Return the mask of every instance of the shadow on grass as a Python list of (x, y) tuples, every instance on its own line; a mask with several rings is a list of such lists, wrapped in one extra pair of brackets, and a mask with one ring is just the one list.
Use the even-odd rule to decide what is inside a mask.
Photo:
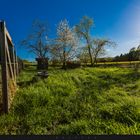
[(27, 69), (27, 68), (23, 70), (26, 72), (37, 72), (37, 70), (35, 69)]
[(124, 73), (112, 75), (109, 73), (102, 73), (96, 77), (98, 77), (98, 78), (95, 82), (93, 78), (92, 80), (92, 77), (88, 77), (83, 81), (81, 81), (81, 92), (84, 97), (85, 95), (85, 94), (94, 96), (94, 99), (97, 100), (96, 95), (101, 94), (105, 91), (111, 90), (109, 89), (114, 85), (115, 87), (119, 87), (123, 85), (131, 84), (137, 82), (139, 79), (140, 81), (140, 72), (135, 70), (133, 70), (129, 73)]
[(24, 87), (30, 87), (28, 86), (33, 85), (38, 82), (42, 80), (44, 80), (49, 77), (43, 77), (36, 75), (31, 79), (32, 80), (19, 82), (17, 84), (18, 86), (23, 88)]
[(22, 81), (17, 83), (18, 86), (24, 88), (25, 87), (29, 87), (29, 86), (34, 84), (38, 82), (40, 80), (41, 80), (38, 76), (34, 76), (31, 80), (27, 81)]
[(26, 81), (18, 82), (17, 84), (18, 86), (23, 88), (26, 87), (31, 86), (29, 85), (34, 84), (31, 79), (30, 81)]
[[(99, 94), (97, 93), (110, 89), (111, 85), (117, 85), (121, 83), (130, 82), (134, 80), (139, 80), (140, 73), (139, 72), (131, 71), (133, 72), (129, 73), (110, 75), (110, 73), (101, 73), (101, 75), (97, 78), (97, 82), (93, 75), (93, 78), (92, 75), (88, 77), (82, 79), (80, 84), (81, 93), (76, 95), (76, 99), (75, 97), (70, 100), (60, 96), (57, 97), (58, 103), (55, 101), (50, 107), (55, 107), (53, 106), (52, 105), (56, 105), (56, 106), (51, 112), (48, 107), (48, 111), (49, 110), (47, 113), (54, 114), (49, 116), (57, 116), (55, 117), (50, 117), (50, 121), (54, 122), (55, 121), (62, 125), (63, 124), (67, 124), (71, 121), (75, 120), (75, 119), (79, 120), (83, 118), (93, 118), (94, 114), (90, 113), (93, 112), (96, 108), (95, 113), (96, 113), (98, 102), (100, 102)], [(45, 106), (42, 103), (43, 101), (46, 106), (48, 105), (49, 97), (47, 98), (41, 95), (40, 96), (31, 94), (27, 95), (27, 94), (23, 95), (22, 93), (22, 96), (23, 102), (19, 102), (19, 104), (16, 104), (15, 109), (14, 107), (15, 112), (19, 114), (20, 116), (24, 116), (22, 121), (21, 122), (20, 127), (21, 125), (21, 132), (25, 132), (26, 135), (29, 130), (29, 125), (26, 120), (26, 115), (30, 113), (34, 108), (34, 103), (36, 102), (32, 102), (33, 98), (40, 104), (41, 103), (43, 107)], [(132, 113), (126, 112), (124, 112), (124, 111), (129, 109), (131, 112), (131, 106), (128, 105), (128, 107), (122, 106), (120, 108), (120, 112), (117, 110), (114, 114), (114, 116), (111, 115), (114, 113), (104, 110), (99, 112), (103, 119), (113, 119), (113, 116), (117, 121), (127, 123), (129, 124), (130, 120), (126, 117), (129, 114), (133, 116), (133, 105), (132, 108)], [(21, 86), (28, 86), (37, 82), (38, 81), (34, 81), (30, 80), (31, 81), (20, 82)], [(47, 119), (43, 117), (45, 116), (46, 118), (46, 114), (44, 114), (40, 116), (42, 118), (37, 121), (36, 122), (41, 126), (43, 122), (43, 121)], [(45, 112), (46, 111), (46, 107), (44, 112), (43, 110), (42, 112), (42, 106), (40, 109), (39, 107), (37, 113), (32, 115), (33, 117), (36, 115), (41, 114)], [(90, 104), (93, 105), (94, 103), (94, 107), (92, 110), (91, 106), (87, 106)], [(87, 96), (92, 96), (92, 98), (91, 99)], [(62, 116), (64, 117), (56, 117), (60, 115), (60, 116), (64, 115)], [(122, 111), (126, 114), (125, 117)], [(135, 117), (131, 119), (135, 120)], [(65, 109), (65, 107), (67, 108), (69, 109)], [(64, 111), (64, 113), (60, 112)], [(121, 115), (118, 113), (122, 113)], [(125, 122), (123, 121), (121, 120), (125, 120)], [(39, 124), (40, 122), (41, 120), (41, 124)], [(69, 114), (66, 113), (68, 112)]]
[(136, 71), (132, 72), (128, 74), (123, 76), (124, 75), (120, 75), (123, 77), (128, 81), (132, 81), (130, 82), (136, 81), (140, 79), (140, 72), (134, 72)]

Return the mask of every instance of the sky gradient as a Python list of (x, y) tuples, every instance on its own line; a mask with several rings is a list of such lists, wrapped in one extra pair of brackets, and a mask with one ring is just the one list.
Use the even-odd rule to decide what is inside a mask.
[(5, 20), (8, 29), (11, 35), (17, 51), (18, 55), (22, 58), (32, 60), (36, 57), (32, 54), (28, 53), (26, 50), (19, 46), (19, 42), (25, 38), (30, 32), (30, 30), (33, 20), (38, 19), (45, 21), (48, 21), (50, 29), (49, 36), (51, 37), (55, 37), (56, 30), (56, 26), (60, 20), (67, 19), (71, 26), (77, 24), (82, 16), (86, 15), (93, 18), (96, 26), (92, 29), (91, 33), (93, 37), (101, 37), (111, 39), (117, 43), (117, 47), (113, 49), (107, 49), (107, 56), (114, 56), (119, 55), (122, 53), (127, 53), (131, 47), (137, 47), (140, 42), (140, 0), (0, 0), (0, 19)]

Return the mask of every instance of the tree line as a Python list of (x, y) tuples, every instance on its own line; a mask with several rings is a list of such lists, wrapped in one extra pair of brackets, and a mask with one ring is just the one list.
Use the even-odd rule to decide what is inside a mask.
[[(35, 54), (37, 58), (43, 59), (48, 58), (52, 63), (56, 63), (58, 62), (62, 64), (62, 68), (66, 68), (68, 62), (78, 61), (78, 62), (82, 63), (89, 62), (92, 67), (97, 62), (97, 58), (100, 56), (104, 55), (106, 50), (105, 46), (114, 47), (116, 44), (112, 41), (108, 39), (100, 38), (93, 38), (91, 34), (91, 31), (94, 26), (94, 20), (91, 18), (87, 16), (83, 16), (79, 22), (80, 23), (78, 23), (72, 27), (70, 27), (69, 22), (65, 19), (59, 22), (56, 28), (56, 37), (54, 38), (49, 38), (49, 28), (46, 23), (42, 22), (38, 20), (34, 22), (33, 21), (32, 29), (33, 29), (31, 33), (25, 39), (21, 41), (21, 45), (26, 47), (27, 48), (29, 52), (31, 52)], [(45, 64), (45, 61), (41, 61), (44, 62)]]
[(107, 57), (97, 58), (97, 62), (119, 62), (130, 61), (128, 62), (135, 61), (140, 61), (140, 45), (137, 47), (132, 47), (129, 51), (128, 53), (121, 54), (114, 57)]
[(124, 54), (122, 54), (119, 56), (114, 57), (113, 61), (139, 61), (140, 59), (140, 45), (137, 47), (135, 47), (131, 48), (129, 52)]

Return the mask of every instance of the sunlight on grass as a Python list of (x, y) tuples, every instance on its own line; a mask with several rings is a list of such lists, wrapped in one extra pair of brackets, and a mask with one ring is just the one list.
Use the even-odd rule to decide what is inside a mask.
[(140, 85), (139, 72), (136, 73), (133, 69), (123, 68), (117, 68), (85, 68), (69, 70), (58, 70), (50, 68), (49, 71), (49, 77), (44, 80), (40, 80), (33, 84), (28, 85), (26, 81), (31, 81), (36, 72), (33, 68), (23, 71), (18, 79), (18, 83), (23, 82), (25, 87), (20, 87), (20, 86), (15, 98), (11, 109), (9, 114), (7, 115), (0, 116), (0, 134), (140, 134)]

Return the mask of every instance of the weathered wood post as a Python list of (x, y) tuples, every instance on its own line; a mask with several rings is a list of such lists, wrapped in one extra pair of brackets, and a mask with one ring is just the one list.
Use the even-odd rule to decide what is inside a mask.
[(0, 22), (0, 30), (1, 46), (1, 68), (2, 72), (1, 70), (2, 84), (2, 89), (3, 105), (3, 109), (4, 113), (8, 113), (9, 108), (8, 93), (8, 71), (7, 60), (6, 49), (7, 45), (6, 47), (7, 43), (6, 42), (7, 40), (5, 32), (5, 22), (3, 21), (4, 22)]
[(15, 51), (15, 56), (16, 68), (16, 75), (20, 74), (19, 73), (19, 72), (18, 59)]
[(16, 64), (15, 59), (15, 52), (13, 46), (12, 48), (12, 60), (13, 66), (12, 64), (13, 68), (14, 78), (16, 82), (16, 66), (15, 62)]

